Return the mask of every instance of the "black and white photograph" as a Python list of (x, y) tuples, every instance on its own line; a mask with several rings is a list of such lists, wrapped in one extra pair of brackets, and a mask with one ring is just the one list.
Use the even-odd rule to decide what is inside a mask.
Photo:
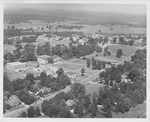
[(74, 118), (74, 122), (78, 118), (106, 119), (117, 118), (136, 118), (147, 119), (147, 93), (147, 48), (148, 44), (147, 31), (147, 3), (140, 3), (136, 2), (128, 3), (109, 3), (89, 2), (79, 3), (47, 2), (16, 2), (3, 2), (3, 16), (1, 32), (3, 32), (1, 40), (2, 44), (1, 54), (3, 59), (1, 59), (2, 65), (1, 73), (2, 97), (1, 103), (2, 107), (1, 111), (4, 119), (23, 118), (35, 118), (45, 118), (51, 121), (50, 118)]

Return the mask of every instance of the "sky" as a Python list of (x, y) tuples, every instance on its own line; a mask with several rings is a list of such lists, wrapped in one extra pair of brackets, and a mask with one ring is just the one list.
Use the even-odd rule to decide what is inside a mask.
[(51, 4), (33, 3), (19, 3), (21, 4), (14, 3), (12, 4), (8, 3), (6, 4), (5, 2), (4, 6), (4, 10), (11, 10), (28, 9), (49, 10), (54, 9), (61, 10), (65, 10), (82, 11), (88, 11), (101, 12), (114, 13), (131, 14), (140, 14), (145, 15), (146, 13), (146, 5), (142, 4), (63, 4), (57, 3), (59, 4), (52, 4), (51, 2)]

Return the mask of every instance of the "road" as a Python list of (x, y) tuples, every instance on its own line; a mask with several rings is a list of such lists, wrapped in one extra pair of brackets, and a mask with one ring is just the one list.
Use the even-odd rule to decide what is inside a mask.
[[(30, 106), (39, 106), (40, 107), (44, 100), (48, 100), (53, 98), (54, 97), (59, 93), (63, 91), (64, 92), (66, 93), (71, 90), (71, 86), (72, 85), (66, 87), (66, 88), (54, 93), (55, 94), (50, 94), (52, 95), (45, 97), (47, 98), (40, 99), (34, 102), (34, 103), (28, 106), (26, 106), (17, 110), (7, 113), (6, 113), (2, 116), (7, 117), (11, 117), (18, 116), (20, 113), (25, 112), (26, 112), (29, 107)], [(86, 78), (81, 81), (80, 82), (85, 85), (86, 85), (87, 82), (97, 77), (98, 77), (100, 72), (104, 71), (104, 69), (103, 69), (99, 71), (98, 71), (94, 74), (93, 75)]]
[[(53, 98), (54, 97), (60, 92), (64, 91), (65, 93), (69, 91), (70, 91), (71, 87), (69, 86), (68, 86), (64, 89), (59, 91), (54, 93), (54, 94), (51, 95), (46, 97), (47, 98), (41, 99), (40, 99), (36, 101), (32, 104), (30, 106), (38, 106), (40, 107), (44, 100), (48, 100)], [(26, 112), (29, 107), (28, 105), (27, 107), (27, 105), (24, 107), (8, 113), (6, 113), (2, 116), (4, 117), (13, 117), (18, 115), (23, 112)]]

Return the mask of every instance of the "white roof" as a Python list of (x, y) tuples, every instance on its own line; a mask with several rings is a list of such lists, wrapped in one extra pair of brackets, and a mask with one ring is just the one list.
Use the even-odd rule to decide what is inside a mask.
[(12, 62), (10, 63), (6, 63), (12, 65), (13, 65), (13, 66), (26, 64), (26, 61), (25, 63), (19, 62)]

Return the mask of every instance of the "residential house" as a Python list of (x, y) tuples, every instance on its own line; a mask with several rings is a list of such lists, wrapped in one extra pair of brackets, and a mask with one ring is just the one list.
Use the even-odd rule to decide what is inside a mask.
[(59, 56), (55, 55), (54, 54), (53, 59), (54, 63), (58, 62), (62, 60)]
[(39, 90), (39, 92), (46, 93), (50, 93), (51, 92), (51, 88), (43, 87)]
[(66, 104), (68, 107), (72, 107), (76, 102), (73, 100), (68, 100), (67, 99)]
[(48, 55), (42, 55), (37, 57), (39, 65), (40, 64), (48, 64), (49, 63), (49, 59), (52, 57)]
[(143, 39), (139, 39), (135, 40), (133, 45), (136, 46), (142, 46)]

